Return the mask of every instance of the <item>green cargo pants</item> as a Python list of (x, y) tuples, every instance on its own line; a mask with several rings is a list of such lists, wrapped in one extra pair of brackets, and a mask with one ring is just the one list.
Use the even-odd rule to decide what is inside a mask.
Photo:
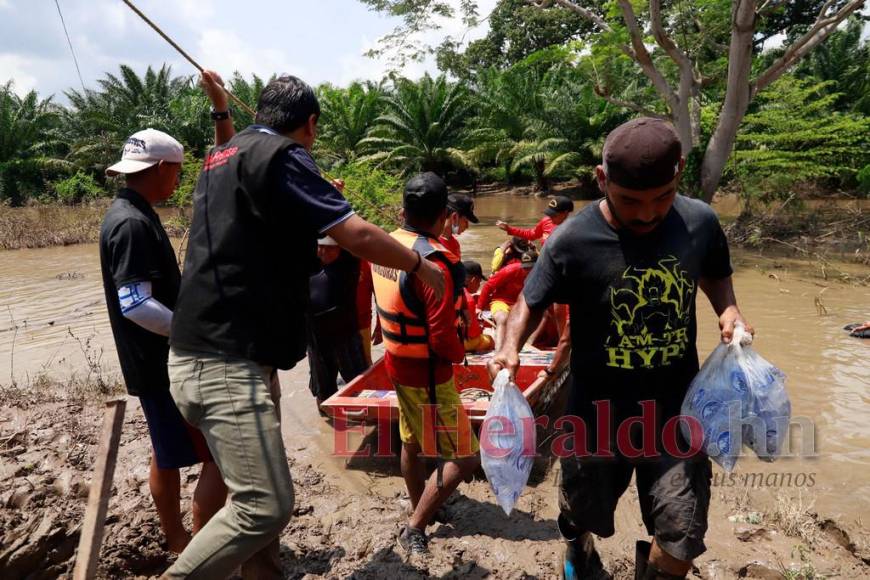
[(280, 394), (277, 379), (271, 369), (248, 360), (172, 349), (169, 358), (171, 393), (179, 410), (188, 422), (201, 430), (229, 491), (229, 501), (196, 535), (174, 564), (164, 573), (163, 578), (195, 578), (212, 579), (228, 577), (241, 565), (243, 578), (282, 578), (278, 536), (290, 521), (294, 503), (294, 491), (280, 428)]

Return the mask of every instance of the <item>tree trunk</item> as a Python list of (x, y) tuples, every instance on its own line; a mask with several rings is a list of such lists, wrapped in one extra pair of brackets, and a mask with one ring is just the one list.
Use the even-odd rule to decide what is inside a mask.
[(721, 179), (724, 168), (733, 147), (737, 133), (751, 98), (750, 78), (753, 52), (752, 45), (755, 23), (756, 0), (735, 0), (732, 5), (732, 30), (729, 51), (729, 60), (726, 93), (716, 128), (707, 146), (701, 167), (700, 184), (702, 193), (701, 198), (709, 203), (712, 199)]
[(543, 158), (536, 158), (533, 162), (533, 166), (536, 178), (537, 186), (537, 190), (545, 194), (549, 194), (549, 183), (544, 173), (546, 160)]

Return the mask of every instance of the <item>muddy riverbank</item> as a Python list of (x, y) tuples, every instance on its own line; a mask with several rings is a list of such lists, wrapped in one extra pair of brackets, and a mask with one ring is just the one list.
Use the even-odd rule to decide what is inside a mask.
[[(449, 522), (431, 528), (431, 557), (407, 561), (394, 543), (406, 506), (397, 457), (347, 460), (328, 453), (334, 444), (331, 428), (314, 410), (313, 401), (304, 388), (308, 370), (305, 365), (282, 375), (285, 444), (295, 485), (296, 502), (293, 520), (282, 535), (282, 557), (286, 578), (558, 578), (562, 544), (556, 530), (558, 465), (536, 474), (510, 518), (495, 503), (486, 482), (479, 479), (461, 487), (448, 504)], [(62, 397), (27, 409), (0, 406), (0, 577), (46, 579), (66, 576), (71, 571), (103, 411), (96, 400), (66, 399)], [(832, 518), (819, 512), (813, 502), (819, 496), (814, 488), (747, 483), (758, 463), (746, 458), (738, 469), (739, 482), (732, 486), (717, 468), (707, 541), (709, 551), (698, 559), (691, 577), (711, 580), (731, 578), (862, 578), (870, 576), (868, 533), (857, 512)], [(174, 558), (165, 550), (148, 488), (149, 441), (145, 421), (135, 400), (129, 400), (98, 574), (99, 578), (149, 577), (161, 573)], [(644, 536), (635, 491), (628, 490), (616, 513), (617, 535), (597, 542), (606, 566), (616, 579), (633, 579), (633, 543)], [(183, 501), (187, 506), (198, 472), (190, 468), (182, 471)], [(782, 466), (780, 472), (801, 471), (797, 465)], [(361, 434), (350, 437), (359, 446)]]
[[(861, 283), (870, 270), (860, 263), (830, 261), (823, 272), (818, 263), (772, 252), (734, 251), (736, 293), (746, 315), (758, 330), (756, 349), (786, 372), (795, 415), (808, 418), (816, 434), (808, 448), (797, 432), (794, 438), (796, 456), (769, 465), (744, 457), (732, 479), (717, 468), (707, 553), (699, 560), (695, 578), (764, 577), (870, 577), (867, 523), (870, 519), (870, 426), (868, 419), (870, 342), (847, 337), (842, 325), (870, 317), (870, 288)], [(16, 382), (25, 397), (0, 403), (0, 577), (56, 578), (70, 570), (102, 413), (93, 389), (86, 397), (83, 388), (59, 390), (51, 383), (89, 385), (100, 375), (108, 393), (117, 379), (117, 362), (105, 313), (96, 244), (0, 252), (0, 386)], [(402, 514), (402, 485), (397, 458), (347, 460), (332, 454), (336, 444), (332, 427), (317, 413), (307, 387), (307, 367), (304, 362), (282, 375), (284, 436), (297, 494), (296, 515), (282, 538), (285, 569), (289, 578), (484, 578), (556, 578), (561, 545), (555, 530), (557, 466), (540, 472), (509, 519), (497, 507), (484, 480), (463, 487), (450, 506), (451, 522), (433, 529), (432, 556), (427, 562), (406, 562), (393, 547)], [(145, 576), (159, 573), (172, 559), (163, 549), (147, 483), (149, 441), (139, 406), (132, 398), (128, 408), (100, 572), (102, 578)], [(523, 225), (537, 221), (546, 200), (504, 196), (478, 199), (476, 210), (482, 222), (461, 236), (465, 257), (479, 260), (488, 272), (492, 248), (505, 238), (493, 225), (497, 218)], [(617, 535), (598, 544), (609, 570), (618, 578), (631, 578), (634, 541), (643, 537), (636, 497), (630, 490), (617, 511)], [(700, 353), (703, 358), (716, 344), (718, 332), (707, 301), (698, 299)], [(184, 473), (186, 502), (197, 474)], [(354, 449), (363, 444), (362, 434), (349, 434)]]
[[(712, 204), (726, 225), (726, 234), (734, 246), (754, 250), (774, 250), (780, 253), (809, 257), (833, 258), (870, 264), (870, 200), (839, 197), (800, 200), (795, 198), (763, 205), (759, 204), (747, 212), (744, 203), (736, 194), (724, 193), (717, 195)], [(100, 223), (110, 200), (104, 199), (87, 204), (72, 206), (46, 204), (19, 208), (12, 208), (0, 205), (0, 250), (49, 247), (98, 242)], [(502, 184), (484, 184), (476, 189), (479, 201), (491, 197), (517, 201), (518, 205), (534, 207), (541, 203), (533, 186), (509, 186)], [(173, 207), (160, 207), (158, 212), (171, 236), (182, 237), (189, 219), (189, 211)], [(551, 194), (572, 196), (581, 204), (588, 203), (589, 192), (573, 182), (553, 184)]]

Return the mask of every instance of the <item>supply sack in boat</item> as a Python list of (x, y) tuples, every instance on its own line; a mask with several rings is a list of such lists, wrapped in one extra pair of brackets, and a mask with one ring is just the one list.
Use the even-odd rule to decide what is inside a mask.
[(532, 409), (516, 385), (510, 380), (508, 370), (501, 370), (493, 383), (493, 395), (480, 432), (481, 461), (485, 473), (498, 502), (506, 514), (510, 514), (529, 478), (536, 450), (536, 433)]
[[(682, 405), (682, 415), (697, 418), (703, 432), (703, 450), (727, 471), (731, 471), (736, 463), (744, 442), (761, 460), (772, 461), (780, 455), (791, 415), (791, 404), (784, 386), (785, 375), (751, 348), (752, 337), (742, 325), (736, 325), (731, 343), (718, 345), (708, 358), (691, 384)], [(681, 421), (681, 428), (685, 439), (691, 440), (690, 427), (686, 421)]]

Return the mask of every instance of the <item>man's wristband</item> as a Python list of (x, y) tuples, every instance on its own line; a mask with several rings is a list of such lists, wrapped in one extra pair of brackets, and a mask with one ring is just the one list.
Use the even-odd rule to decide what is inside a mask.
[(226, 120), (230, 119), (230, 111), (228, 110), (217, 112), (219, 111), (212, 110), (210, 114), (213, 121), (219, 121)]
[(544, 371), (546, 375), (551, 377), (555, 375), (555, 371), (548, 368), (545, 368)]
[(412, 274), (416, 274), (419, 270), (422, 264), (422, 256), (418, 251), (414, 250), (414, 254), (415, 253), (417, 257), (417, 261), (414, 267), (410, 272)]

